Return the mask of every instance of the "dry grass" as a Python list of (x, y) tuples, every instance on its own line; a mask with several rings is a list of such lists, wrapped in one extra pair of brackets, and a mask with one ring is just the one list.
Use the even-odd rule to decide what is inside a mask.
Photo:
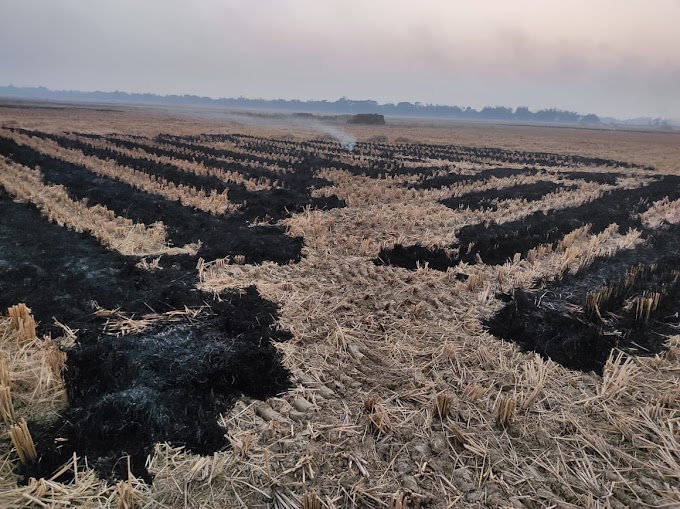
[(655, 228), (659, 227), (662, 223), (677, 224), (680, 220), (680, 200), (676, 200), (671, 202), (666, 198), (656, 203), (640, 216), (641, 219), (648, 227)]
[(7, 316), (0, 316), (0, 507), (16, 506), (20, 501), (24, 504), (29, 500), (24, 495), (25, 489), (16, 487), (16, 461), (29, 465), (37, 459), (37, 453), (26, 420), (40, 420), (49, 421), (57, 418), (57, 412), (66, 404), (66, 396), (61, 375), (65, 359), (54, 340), (47, 338), (39, 338), (35, 336), (36, 324), (28, 308), (21, 303), (9, 309)]
[[(53, 416), (64, 401), (63, 384), (60, 374), (65, 362), (65, 356), (54, 339), (36, 337), (35, 332), (36, 324), (28, 308), (23, 303), (9, 309), (7, 317), (0, 316), (0, 386), (5, 387), (6, 393), (12, 396), (10, 400), (5, 399), (3, 406), (13, 408), (10, 414), (29, 419), (39, 416)], [(17, 419), (11, 419), (11, 424), (15, 423)]]
[[(18, 463), (29, 465), (36, 461), (38, 457), (27, 421), (47, 423), (58, 419), (58, 413), (66, 404), (66, 394), (61, 374), (66, 358), (55, 340), (26, 335), (26, 330), (35, 330), (35, 323), (29, 309), (23, 303), (9, 309), (8, 316), (0, 316), (0, 412), (3, 418), (0, 422), (0, 507), (94, 507), (131, 508), (150, 507), (147, 487), (131, 475), (127, 481), (110, 486), (99, 480), (94, 472), (87, 467), (82, 459), (75, 457), (50, 479), (30, 479), (25, 486), (17, 484)], [(67, 484), (53, 481), (67, 470), (72, 472), (74, 480)], [(58, 340), (65, 344), (72, 342), (74, 338), (66, 336)]]
[[(390, 181), (374, 182), (328, 169), (336, 191), (355, 201), (345, 209), (303, 212), (284, 222), (293, 234), (305, 235), (305, 258), (298, 264), (281, 266), (269, 263), (256, 266), (228, 261), (203, 261), (198, 268), (203, 290), (212, 291), (256, 285), (263, 296), (281, 304), (281, 326), (293, 332), (293, 339), (277, 346), (299, 385), (295, 389), (263, 403), (242, 399), (222, 419), (231, 448), (203, 458), (166, 444), (157, 444), (148, 466), (156, 479), (150, 487), (131, 477), (115, 486), (101, 484), (79, 459), (64, 467), (76, 471), (75, 481), (65, 486), (50, 480), (34, 480), (19, 488), (12, 473), (16, 455), (8, 450), (0, 470), (0, 505), (72, 505), (114, 507), (260, 507), (324, 509), (351, 507), (400, 508), (430, 507), (607, 508), (680, 506), (680, 335), (669, 339), (669, 351), (653, 358), (624, 358), (614, 351), (601, 377), (569, 370), (492, 337), (482, 329), (479, 319), (499, 309), (493, 293), (556, 277), (641, 242), (636, 230), (619, 236), (615, 225), (594, 236), (587, 227), (574, 231), (556, 245), (539, 246), (526, 257), (500, 266), (460, 265), (457, 270), (470, 276), (467, 282), (456, 281), (454, 272), (439, 272), (423, 267), (413, 272), (394, 267), (376, 267), (370, 260), (381, 246), (397, 242), (424, 241), (433, 246), (453, 243), (456, 227), (490, 218), (436, 205), (437, 193), (411, 193)], [(49, 372), (43, 340), (21, 341), (9, 318), (0, 321), (0, 383), (10, 377), (13, 421), (43, 412), (48, 401), (62, 402), (55, 387), (51, 393), (40, 377)], [(131, 118), (114, 112), (104, 118), (88, 111), (70, 125), (77, 130), (125, 129)], [(593, 199), (604, 189), (593, 185), (544, 199), (574, 204)], [(180, 133), (223, 128), (178, 118), (172, 126)], [(31, 112), (26, 125), (44, 128), (53, 120)], [(144, 316), (138, 322), (111, 315), (118, 327), (144, 327)], [(521, 218), (526, 204), (507, 203), (502, 210)], [(15, 380), (25, 380), (41, 390), (15, 390)], [(645, 217), (667, 216), (663, 202)], [(150, 120), (138, 129), (148, 133), (160, 128)], [(609, 135), (588, 133), (596, 144)], [(6, 407), (7, 396), (0, 392), (0, 409)], [(403, 136), (420, 139), (403, 127)], [(518, 139), (487, 144), (519, 143)], [(618, 186), (640, 185), (622, 180)], [(462, 131), (456, 143), (470, 136)], [(603, 155), (594, 144), (588, 150)]]

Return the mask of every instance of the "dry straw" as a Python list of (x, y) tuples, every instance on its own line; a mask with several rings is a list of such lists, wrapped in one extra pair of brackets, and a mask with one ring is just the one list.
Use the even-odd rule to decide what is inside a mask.
[[(344, 248), (362, 244), (352, 239), (376, 227), (374, 210), (357, 208), (351, 211), (305, 212), (288, 221), (293, 232), (306, 235), (307, 257), (296, 266), (238, 266), (230, 263), (202, 262), (199, 269), (204, 288), (213, 290), (257, 284), (262, 294), (282, 304), (281, 324), (294, 332), (294, 341), (279, 345), (289, 366), (303, 383), (305, 398), (318, 404), (321, 412), (301, 421), (292, 420), (293, 429), (312, 426), (314, 441), (302, 438), (297, 452), (324, 458), (335, 453), (337, 442), (349, 457), (352, 475), (326, 461), (319, 464), (326, 481), (315, 484), (320, 493), (331, 494), (347, 505), (361, 501), (370, 507), (391, 503), (394, 492), (381, 486), (400, 487), (406, 469), (421, 457), (431, 467), (414, 481), (421, 491), (436, 493), (431, 504), (474, 505), (479, 496), (489, 506), (521, 507), (514, 497), (518, 492), (540, 504), (585, 505), (595, 485), (605, 494), (604, 475), (623, 476), (626, 468), (643, 464), (660, 475), (661, 469), (652, 466), (656, 455), (668, 465), (667, 448), (642, 451), (632, 442), (620, 447), (623, 467), (614, 467), (606, 457), (621, 429), (635, 437), (635, 404), (644, 405), (645, 394), (663, 393), (663, 401), (674, 401), (668, 391), (673, 385), (672, 362), (661, 357), (646, 369), (665, 374), (649, 378), (648, 384), (621, 384), (631, 372), (608, 371), (604, 392), (594, 374), (575, 373), (481, 333), (478, 319), (500, 305), (491, 298), (480, 307), (477, 294), (531, 285), (589, 265), (596, 257), (605, 257), (639, 243), (639, 231), (620, 236), (615, 225), (594, 236), (585, 228), (574, 232), (558, 245), (538, 246), (532, 260), (516, 260), (502, 267), (460, 265), (457, 269), (481, 283), (457, 282), (449, 273), (423, 269), (413, 272), (391, 267), (376, 267), (364, 257), (349, 256)], [(613, 496), (612, 508), (634, 504), (642, 481), (637, 477)], [(649, 500), (680, 501), (680, 493), (664, 488), (663, 478), (656, 477)], [(247, 409), (235, 409), (233, 423), (257, 436), (258, 422), (250, 420)], [(266, 458), (285, 462), (284, 472), (294, 467), (285, 454), (274, 453), (276, 440), (285, 440), (283, 432), (272, 437)], [(454, 397), (455, 409), (444, 420), (437, 418), (448, 394)], [(250, 462), (264, 451), (256, 440), (250, 442)], [(488, 469), (502, 473), (504, 482), (493, 482)], [(426, 204), (412, 213), (403, 211), (402, 225)], [(300, 481), (286, 474), (288, 487)], [(329, 291), (330, 280), (343, 292)], [(585, 458), (583, 464), (574, 463), (571, 458)], [(285, 417), (286, 404), (276, 411)], [(247, 469), (258, 479), (257, 467)], [(660, 415), (670, 410), (660, 404)], [(413, 461), (403, 460), (406, 450)]]
[(17, 492), (11, 483), (12, 479), (11, 470), (17, 460), (24, 465), (33, 464), (37, 459), (37, 453), (26, 420), (47, 421), (56, 418), (56, 411), (65, 405), (65, 393), (60, 373), (63, 368), (65, 357), (54, 341), (48, 338), (41, 339), (35, 336), (36, 325), (29, 308), (23, 304), (10, 307), (6, 317), (0, 317), (0, 422), (6, 429), (9, 440), (4, 443), (13, 445), (13, 450), (0, 446), (0, 506), (6, 506), (8, 500), (16, 501), (15, 496), (26, 502), (35, 498), (31, 491)]
[(439, 419), (443, 419), (447, 417), (451, 411), (454, 400), (453, 395), (444, 393), (436, 394), (433, 404), (434, 413)]
[(11, 397), (11, 390), (9, 386), (0, 384), (0, 417), (6, 425), (11, 425), (16, 422), (16, 418), (14, 409)]
[(317, 493), (313, 491), (306, 491), (303, 497), (302, 509), (321, 509), (322, 505), (321, 501), (319, 498)]
[(36, 205), (44, 216), (52, 222), (78, 232), (86, 232), (97, 238), (101, 243), (126, 255), (144, 256), (166, 254), (170, 255), (183, 254), (195, 254), (198, 246), (190, 245), (179, 248), (169, 247), (166, 235), (166, 228), (162, 223), (158, 222), (148, 226), (116, 215), (104, 206), (99, 205), (89, 206), (86, 201), (75, 201), (70, 198), (68, 192), (63, 186), (45, 185), (40, 171), (19, 165), (5, 159), (0, 159), (0, 184), (11, 194), (21, 200), (30, 202)]
[(393, 497), (389, 505), (389, 509), (408, 509), (409, 507), (407, 501), (407, 496), (403, 491), (399, 490)]
[(11, 325), (19, 334), (19, 338), (24, 341), (30, 341), (36, 338), (36, 324), (30, 309), (23, 303), (8, 308), (8, 314), (11, 321)]
[[(550, 280), (640, 243), (639, 233), (576, 231), (562, 243), (540, 246), (529, 256), (498, 267), (462, 264), (450, 273), (375, 266), (370, 259), (382, 248), (398, 242), (450, 246), (459, 227), (496, 218), (503, 221), (521, 218), (530, 210), (524, 202), (505, 203), (498, 212), (454, 211), (435, 202), (441, 195), (474, 191), (472, 184), (435, 192), (415, 192), (401, 185), (421, 178), (412, 174), (378, 181), (331, 169), (321, 172), (335, 187), (317, 191), (348, 198), (348, 208), (325, 211), (307, 210), (284, 222), (292, 234), (305, 235), (304, 257), (299, 264), (280, 266), (266, 263), (259, 266), (207, 260), (198, 267), (202, 288), (211, 292), (256, 284), (263, 296), (281, 305), (280, 325), (293, 333), (292, 340), (275, 345), (299, 386), (265, 402), (239, 401), (222, 418), (232, 448), (207, 457), (196, 456), (181, 448), (158, 443), (148, 461), (154, 484), (104, 484), (75, 460), (65, 469), (77, 472), (71, 485), (41, 479), (19, 488), (10, 468), (0, 473), (0, 506), (56, 505), (179, 507), (316, 507), (335, 509), (346, 507), (396, 508), (417, 507), (581, 507), (622, 509), (626, 507), (674, 507), (680, 505), (680, 463), (678, 437), (678, 339), (672, 340), (667, 354), (628, 361), (613, 355), (603, 375), (573, 372), (487, 335), (479, 322), (503, 305), (485, 296)], [(43, 354), (27, 355), (8, 319), (0, 323), (0, 338), (11, 337), (12, 396), (17, 417), (45, 403), (49, 394), (45, 385), (30, 399), (38, 381), (53, 376)], [(439, 172), (457, 171), (470, 174), (499, 162), (493, 151), (469, 161), (453, 162), (423, 155), (420, 162), (395, 148), (398, 164), (433, 166)], [(593, 183), (547, 197), (535, 207), (578, 205), (599, 196), (607, 187)], [(222, 127), (174, 119), (162, 126), (187, 135)], [(380, 159), (379, 148), (366, 148), (362, 154), (341, 156), (347, 161), (365, 167)], [(276, 140), (277, 160), (286, 171), (285, 151), (304, 149), (297, 140)], [(118, 121), (112, 114), (100, 129), (131, 132), (130, 116)], [(266, 139), (229, 142), (245, 154)], [(130, 178), (123, 168), (87, 159), (90, 168), (103, 167)], [(159, 133), (159, 125), (147, 119), (138, 132)], [(70, 123), (92, 130), (93, 115)], [(479, 284), (454, 279), (457, 271), (476, 278)], [(315, 141), (318, 152), (332, 154), (332, 147)], [(444, 407), (447, 394), (454, 398), (448, 413), (436, 409)], [(30, 379), (36, 380), (29, 390), (13, 388)], [(573, 167), (551, 168), (557, 181), (562, 170), (574, 171)], [(59, 157), (80, 160), (79, 154), (59, 152)], [(387, 136), (406, 135), (396, 126)], [(590, 168), (586, 171), (620, 171), (615, 168)], [(641, 182), (644, 173), (626, 169)], [(52, 146), (42, 145), (47, 152), (58, 154)], [(42, 344), (28, 342), (37, 353)], [(32, 370), (38, 363), (46, 375)], [(493, 186), (508, 185), (500, 178)]]
[(600, 395), (604, 398), (609, 399), (613, 399), (617, 397), (626, 390), (629, 386), (635, 382), (635, 378), (639, 375), (640, 370), (633, 358), (627, 356), (621, 351), (613, 351), (608, 359), (605, 366), (602, 384), (600, 390)]
[(140, 509), (148, 506), (148, 500), (145, 491), (145, 485), (132, 474), (130, 466), (130, 456), (126, 457), (128, 472), (128, 476), (126, 480), (117, 482), (112, 492), (110, 501), (115, 501), (115, 505), (117, 509)]
[(517, 401), (515, 397), (511, 397), (502, 395), (498, 397), (498, 398), (494, 407), (494, 414), (497, 422), (503, 426), (506, 426), (512, 423), (515, 417), (515, 413), (517, 405)]
[(28, 426), (25, 419), (21, 419), (17, 424), (11, 426), (10, 431), (10, 435), (11, 441), (22, 464), (27, 465), (34, 463), (37, 459), (37, 452), (31, 435), (28, 429)]
[(11, 382), (10, 368), (6, 354), (0, 351), (0, 385), (3, 385), (9, 387)]

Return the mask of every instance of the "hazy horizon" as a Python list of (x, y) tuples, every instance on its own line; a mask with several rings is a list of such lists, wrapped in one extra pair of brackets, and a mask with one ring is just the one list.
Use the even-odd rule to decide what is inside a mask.
[(489, 0), (481, 4), (424, 0), (416, 4), (402, 0), (363, 2), (355, 0), (315, 2), (308, 0), (238, 0), (189, 2), (177, 0), (115, 1), (60, 0), (47, 3), (36, 0), (0, 0), (0, 82), (17, 86), (43, 86), (55, 90), (90, 90), (271, 99), (373, 99), (381, 103), (416, 102), (475, 107), (496, 106), (563, 109), (621, 118), (645, 116), (680, 119), (680, 55), (680, 34), (675, 25), (680, 16), (680, 1), (657, 0), (641, 3), (631, 0), (589, 2), (581, 0), (556, 4), (531, 0)]

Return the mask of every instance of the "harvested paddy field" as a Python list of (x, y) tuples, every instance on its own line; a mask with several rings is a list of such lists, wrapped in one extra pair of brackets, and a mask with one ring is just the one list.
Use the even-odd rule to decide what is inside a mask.
[[(630, 133), (580, 133), (597, 141), (579, 153), (576, 130), (542, 132), (523, 150), (509, 128), (420, 126), (346, 127), (357, 140), (352, 146), (306, 130), (229, 124), (176, 113), (125, 109), (13, 108), (9, 105), (0, 116), (0, 506), (345, 508), (488, 507), (672, 507), (680, 505), (680, 166), (673, 150), (662, 152), (672, 134), (659, 134), (656, 158), (611, 148), (607, 141), (635, 146)], [(488, 140), (493, 132), (503, 134), (496, 145)]]

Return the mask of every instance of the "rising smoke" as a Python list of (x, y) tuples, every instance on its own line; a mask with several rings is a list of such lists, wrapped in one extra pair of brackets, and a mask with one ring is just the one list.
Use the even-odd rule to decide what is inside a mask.
[(309, 126), (318, 131), (331, 136), (335, 139), (340, 142), (343, 148), (352, 153), (358, 141), (348, 133), (345, 132), (336, 126), (322, 123), (318, 121), (309, 121)]
[(353, 151), (358, 141), (352, 135), (346, 132), (336, 125), (324, 122), (314, 117), (298, 117), (281, 114), (261, 114), (251, 113), (216, 111), (202, 109), (200, 110), (186, 110), (182, 112), (193, 117), (197, 116), (203, 119), (207, 118), (211, 120), (261, 127), (269, 127), (283, 130), (298, 129), (313, 131), (330, 136), (341, 144), (343, 148), (349, 152)]

